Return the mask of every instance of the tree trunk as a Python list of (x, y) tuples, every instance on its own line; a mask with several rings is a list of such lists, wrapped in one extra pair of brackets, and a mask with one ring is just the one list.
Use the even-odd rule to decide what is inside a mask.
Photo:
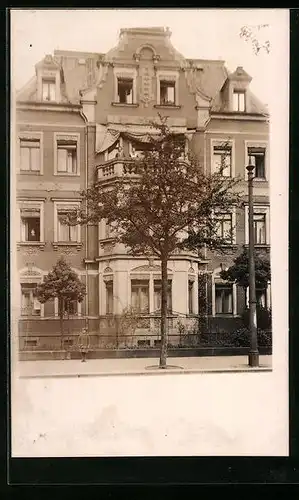
[(161, 340), (160, 361), (159, 368), (165, 369), (167, 361), (167, 346), (168, 342), (167, 327), (167, 294), (168, 288), (167, 265), (168, 261), (166, 257), (162, 257), (161, 262), (161, 306)]

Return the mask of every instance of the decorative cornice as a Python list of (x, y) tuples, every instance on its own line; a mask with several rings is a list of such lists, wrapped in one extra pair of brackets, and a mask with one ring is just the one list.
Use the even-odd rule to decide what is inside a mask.
[(16, 108), (19, 109), (46, 111), (70, 112), (75, 112), (79, 113), (83, 107), (79, 104), (63, 103), (64, 104), (56, 103), (51, 103), (47, 102), (46, 104), (40, 101), (17, 101)]

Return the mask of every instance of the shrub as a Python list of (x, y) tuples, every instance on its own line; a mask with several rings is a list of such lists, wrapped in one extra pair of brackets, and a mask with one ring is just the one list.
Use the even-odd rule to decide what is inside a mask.
[[(250, 332), (248, 328), (243, 328), (237, 330), (231, 334), (230, 338), (230, 342), (231, 346), (236, 347), (250, 347)], [(257, 333), (258, 339), (258, 347), (272, 347), (272, 333), (270, 330), (258, 329)]]
[[(265, 308), (258, 307), (257, 310), (257, 328), (262, 330), (266, 330), (271, 328), (271, 311)], [(243, 312), (242, 317), (245, 327), (249, 328), (249, 310), (247, 307)]]

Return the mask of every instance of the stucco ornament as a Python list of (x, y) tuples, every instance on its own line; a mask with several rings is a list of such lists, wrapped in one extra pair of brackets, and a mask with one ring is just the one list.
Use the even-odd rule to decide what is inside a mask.
[(149, 65), (146, 65), (140, 68), (141, 85), (140, 88), (140, 101), (142, 101), (143, 102), (145, 107), (148, 107), (149, 103), (154, 100), (153, 83), (153, 79), (155, 75), (154, 71), (154, 67)]

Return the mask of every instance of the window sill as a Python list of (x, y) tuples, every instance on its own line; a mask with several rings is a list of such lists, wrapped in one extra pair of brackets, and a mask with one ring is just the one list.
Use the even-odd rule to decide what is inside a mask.
[(154, 108), (161, 109), (181, 109), (182, 106), (181, 105), (169, 104), (157, 104), (153, 106)]
[(37, 315), (33, 315), (27, 314), (29, 315), (22, 314), (24, 315), (21, 315), (20, 319), (23, 320), (28, 319), (32, 320), (37, 319), (37, 320), (42, 319), (42, 317)]
[(58, 247), (76, 247), (78, 251), (82, 248), (83, 244), (82, 242), (52, 242), (53, 247), (56, 252), (58, 249)]
[(107, 237), (109, 238), (104, 238), (98, 241), (100, 241), (100, 244), (111, 243), (115, 242), (116, 238), (117, 237)]
[(257, 183), (262, 182), (268, 182), (268, 179), (264, 178), (260, 178), (254, 177), (253, 180), (253, 182), (259, 182)]
[[(266, 244), (256, 244), (255, 243), (254, 248), (269, 249), (270, 249), (270, 244), (268, 243), (264, 243)], [(247, 248), (249, 247), (249, 243), (246, 243), (245, 246)]]
[(111, 102), (111, 106), (118, 107), (120, 107), (135, 108), (139, 107), (139, 104), (137, 103), (125, 103)]
[(42, 172), (38, 171), (31, 171), (19, 170), (18, 173), (20, 175), (28, 175), (32, 176), (34, 175), (39, 176), (43, 175)]
[(234, 318), (237, 316), (232, 313), (217, 313), (212, 317), (217, 318)]
[(74, 173), (58, 172), (54, 172), (54, 176), (65, 177), (80, 177), (80, 172)]
[(28, 242), (17, 242), (17, 248), (19, 249), (21, 247), (31, 247), (29, 246), (39, 247), (43, 250), (46, 244), (45, 242), (35, 241), (32, 241)]

